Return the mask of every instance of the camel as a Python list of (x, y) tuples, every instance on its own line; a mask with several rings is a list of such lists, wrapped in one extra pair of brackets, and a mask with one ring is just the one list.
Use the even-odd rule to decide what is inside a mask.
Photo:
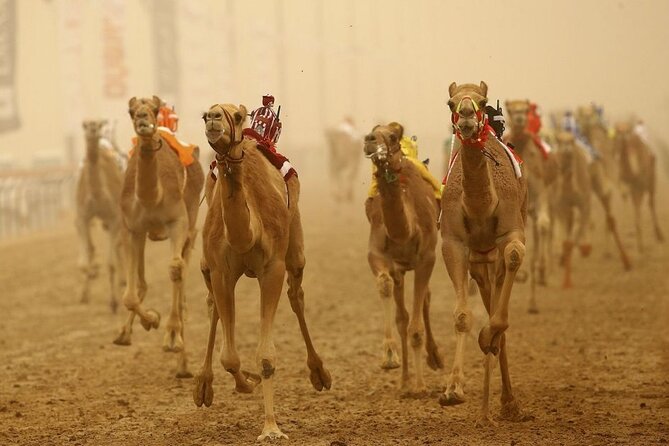
[(163, 345), (165, 351), (178, 353), (176, 378), (192, 377), (187, 365), (187, 357), (184, 342), (184, 280), (191, 251), (197, 234), (196, 223), (199, 206), (199, 198), (204, 182), (204, 173), (198, 161), (199, 149), (193, 146), (191, 163), (186, 167), (180, 160), (180, 155), (168, 145), (166, 134), (158, 132), (157, 117), (162, 101), (156, 95), (151, 98), (132, 98), (129, 102), (129, 112), (137, 137), (137, 143), (128, 162), (121, 199), (122, 214), (129, 233), (128, 252), (127, 285), (123, 299), (124, 304), (130, 313), (114, 343), (118, 345), (131, 345), (132, 322), (137, 314), (144, 329), (158, 328), (161, 315), (156, 311), (142, 307), (147, 288), (144, 272), (144, 252), (147, 235), (150, 240), (156, 241), (170, 239), (172, 257), (169, 266), (169, 276), (172, 283), (172, 308), (167, 322)]
[(550, 189), (555, 178), (554, 157), (544, 149), (537, 137), (528, 131), (528, 114), (530, 110), (530, 102), (526, 100), (509, 100), (505, 105), (508, 116), (509, 130), (504, 137), (505, 142), (512, 144), (515, 150), (523, 160), (529, 193), (528, 202), (528, 212), (532, 225), (532, 246), (530, 260), (530, 300), (528, 309), (529, 313), (539, 313), (536, 301), (536, 284), (546, 285), (546, 275), (551, 229)]
[(478, 339), (479, 347), (485, 355), (483, 398), (479, 425), (495, 424), (489, 413), (489, 386), (494, 354), (498, 355), (502, 381), (501, 414), (503, 419), (520, 420), (524, 418), (518, 402), (513, 395), (509, 373), (505, 337), (505, 332), (509, 325), (508, 315), (510, 298), (515, 276), (521, 265), (525, 254), (525, 238), (524, 231), (527, 215), (527, 185), (518, 161), (506, 146), (498, 140), (488, 123), (484, 112), (487, 101), (488, 85), (482, 80), (479, 85), (452, 83), (449, 88), (449, 106), (457, 139), (442, 197), (442, 216), (441, 220), (442, 254), (456, 294), (454, 317), (456, 336), (456, 352), (445, 392), (440, 396), (440, 405), (452, 405), (464, 402), (464, 379), (463, 366), (465, 341), (472, 326), (472, 313), (467, 304), (468, 271), (476, 281), (489, 317), (488, 323), (481, 329)]
[(630, 123), (621, 122), (616, 127), (615, 145), (614, 149), (618, 155), (619, 164), (620, 180), (628, 189), (634, 209), (636, 235), (638, 251), (642, 254), (644, 249), (643, 244), (641, 226), (641, 204), (647, 194), (657, 242), (663, 242), (664, 238), (658, 222), (655, 207), (656, 167), (656, 158), (641, 137)]
[[(222, 322), (224, 338), (221, 354), (221, 364), (235, 378), (237, 392), (249, 393), (262, 382), (265, 415), (263, 431), (257, 440), (287, 438), (277, 425), (273, 405), (276, 356), (272, 333), (275, 312), (282, 292), (283, 280), (287, 272), (288, 296), (292, 310), (296, 314), (307, 351), (307, 364), (310, 370), (310, 380), (316, 390), (330, 389), (331, 379), (312, 343), (304, 315), (304, 293), (301, 285), (305, 263), (303, 236), (299, 207), (300, 184), (296, 174), (284, 182), (282, 175), (261, 152), (256, 141), (242, 136), (248, 110), (243, 105), (215, 104), (205, 114), (205, 134), (215, 152), (220, 178), (214, 185), (208, 177), (207, 194), (210, 205), (203, 229), (203, 260), (201, 266), (209, 294), (209, 304), (215, 304), (215, 309), (210, 307), (210, 328), (205, 359), (201, 370), (196, 377), (193, 395), (196, 406), (210, 406), (213, 400), (213, 386), (212, 357), (218, 320)], [(235, 285), (242, 275), (257, 278), (260, 288), (261, 314), (259, 343), (256, 352), (256, 366), (259, 373), (255, 374), (242, 370), (234, 339), (235, 313)]]
[[(583, 149), (577, 146), (574, 134), (564, 131), (556, 133), (556, 156), (559, 167), (559, 172), (556, 190), (556, 215), (558, 220), (563, 228), (564, 236), (561, 259), (561, 264), (564, 269), (563, 288), (572, 288), (572, 251), (574, 246), (578, 246), (582, 256), (586, 256), (590, 253), (589, 233), (591, 206), (592, 183), (590, 178), (589, 161)], [(578, 211), (578, 222), (576, 231), (574, 234), (575, 220), (575, 211)]]
[[(617, 230), (616, 220), (613, 214), (611, 201), (613, 193), (612, 179), (617, 177), (612, 142), (608, 135), (608, 130), (604, 124), (595, 106), (591, 105), (577, 108), (576, 119), (581, 132), (588, 144), (596, 150), (597, 154), (589, 165), (592, 190), (602, 206), (605, 216), (605, 224), (609, 233), (613, 236), (624, 270), (629, 271), (632, 266)], [(584, 246), (587, 255), (591, 251), (591, 246)]]
[(84, 278), (80, 295), (81, 303), (89, 303), (90, 283), (97, 275), (97, 267), (94, 263), (94, 248), (91, 237), (91, 225), (94, 218), (100, 219), (109, 236), (108, 268), (111, 294), (110, 305), (112, 312), (116, 312), (121, 281), (115, 272), (123, 270), (123, 243), (124, 231), (120, 208), (118, 204), (121, 194), (122, 180), (123, 174), (112, 153), (101, 148), (100, 143), (107, 122), (103, 120), (89, 120), (83, 122), (86, 144), (86, 156), (83, 162), (78, 180), (76, 198), (76, 226), (80, 243), (79, 267)]
[[(423, 374), (422, 359), (422, 347), (426, 348), (428, 365), (434, 369), (443, 368), (443, 362), (432, 334), (429, 317), (430, 290), (429, 283), (436, 257), (438, 202), (435, 198), (433, 187), (425, 180), (416, 165), (403, 155), (400, 145), (403, 134), (403, 126), (393, 122), (385, 126), (376, 126), (364, 139), (364, 154), (372, 160), (376, 168), (375, 174), (378, 185), (378, 193), (366, 201), (366, 211), (370, 226), (368, 262), (376, 280), (377, 288), (384, 306), (384, 332), (382, 369), (390, 369), (399, 367), (397, 351), (392, 333), (392, 307), (395, 300), (395, 320), (402, 344), (402, 390), (409, 391), (408, 344), (410, 340), (416, 373), (413, 392), (420, 393), (426, 390)], [(404, 303), (404, 276), (407, 271), (414, 271), (414, 299), (410, 318)]]
[(352, 118), (346, 117), (342, 123), (336, 127), (327, 129), (325, 135), (329, 151), (329, 166), (331, 182), (337, 186), (332, 190), (336, 201), (351, 201), (353, 198), (353, 188), (359, 171), (360, 163), (358, 158), (355, 154), (360, 144), (361, 140), (355, 127)]

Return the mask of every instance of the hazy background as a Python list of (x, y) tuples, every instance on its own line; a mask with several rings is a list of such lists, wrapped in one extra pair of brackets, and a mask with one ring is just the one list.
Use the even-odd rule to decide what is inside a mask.
[(78, 160), (83, 150), (81, 119), (103, 117), (117, 120), (119, 143), (129, 142), (131, 129), (126, 111), (129, 97), (157, 94), (175, 105), (180, 116), (180, 137), (207, 148), (199, 114), (215, 102), (245, 103), (250, 109), (259, 106), (262, 94), (271, 92), (282, 107), (283, 131), (280, 148), (300, 166), (318, 170), (324, 153), (323, 129), (350, 113), (364, 132), (379, 121), (398, 120), (419, 137), (422, 155), (440, 158), (441, 144), (449, 132), (449, 116), (445, 102), (449, 82), (488, 82), (490, 99), (531, 98), (548, 111), (555, 107), (569, 107), (593, 101), (604, 105), (610, 118), (636, 113), (656, 132), (669, 136), (663, 124), (669, 116), (668, 58), (669, 26), (669, 0), (563, 0), (559, 1), (497, 0), (440, 1), (302, 0), (267, 1), (199, 0), (16, 0), (15, 91), (20, 128), (0, 133), (0, 159), (7, 165), (30, 167), (39, 156)]

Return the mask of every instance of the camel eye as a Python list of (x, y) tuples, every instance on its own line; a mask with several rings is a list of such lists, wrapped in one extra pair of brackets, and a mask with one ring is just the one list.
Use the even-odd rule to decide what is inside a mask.
[(392, 143), (396, 143), (397, 141), (397, 136), (395, 134), (391, 134), (389, 138)]
[(450, 99), (447, 103), (449, 108), (450, 108), (452, 111), (455, 105), (453, 101), (451, 100)]

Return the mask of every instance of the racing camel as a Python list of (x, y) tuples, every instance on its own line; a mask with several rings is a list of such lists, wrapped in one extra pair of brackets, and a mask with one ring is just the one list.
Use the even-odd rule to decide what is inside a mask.
[[(384, 335), (382, 368), (389, 369), (400, 366), (392, 333), (392, 316), (393, 299), (395, 306), (395, 320), (401, 341), (402, 353), (402, 371), (401, 386), (404, 391), (409, 391), (408, 350), (410, 341), (415, 367), (415, 382), (412, 391), (418, 393), (426, 390), (423, 375), (422, 359), (423, 347), (427, 349), (427, 362), (432, 369), (443, 368), (443, 362), (439, 353), (430, 328), (429, 309), (430, 296), (429, 283), (436, 257), (438, 202), (435, 197), (433, 188), (410, 158), (403, 156), (400, 144), (403, 134), (403, 127), (397, 123), (391, 123), (385, 126), (376, 126), (364, 139), (364, 153), (377, 166), (374, 172), (379, 192), (366, 201), (366, 211), (370, 226), (368, 262), (376, 280), (377, 288), (384, 306)], [(407, 271), (414, 271), (414, 295), (411, 316), (407, 313), (404, 301), (404, 276)]]
[[(282, 293), (283, 280), (287, 273), (288, 295), (291, 306), (297, 317), (307, 350), (307, 363), (312, 384), (316, 390), (330, 389), (331, 377), (313, 346), (304, 316), (304, 293), (301, 285), (305, 263), (303, 236), (299, 208), (300, 185), (297, 176), (289, 173), (293, 170), (286, 168), (286, 181), (281, 170), (272, 164), (269, 158), (276, 159), (277, 154), (256, 140), (242, 135), (247, 113), (246, 107), (227, 104), (216, 104), (204, 114), (206, 136), (216, 155), (219, 177), (214, 186), (212, 177), (207, 179), (208, 200), (210, 204), (203, 230), (203, 275), (215, 307), (210, 310), (210, 328), (205, 359), (201, 370), (196, 377), (193, 395), (196, 406), (211, 406), (213, 399), (213, 386), (212, 357), (218, 319), (222, 321), (224, 340), (221, 353), (221, 364), (235, 378), (237, 392), (251, 393), (258, 384), (262, 384), (265, 414), (264, 427), (258, 440), (288, 438), (277, 426), (273, 405), (276, 356), (272, 333), (275, 313)], [(242, 370), (235, 343), (235, 285), (242, 275), (257, 278), (260, 288), (260, 339), (256, 352), (256, 366), (259, 376)]]
[(136, 143), (128, 163), (121, 199), (122, 214), (129, 233), (127, 279), (127, 287), (122, 301), (131, 313), (114, 343), (120, 345), (129, 345), (131, 341), (132, 323), (136, 314), (145, 329), (158, 328), (160, 321), (160, 313), (142, 306), (147, 289), (144, 273), (144, 250), (147, 237), (155, 241), (170, 239), (171, 253), (169, 276), (172, 283), (172, 307), (167, 323), (163, 346), (165, 351), (178, 353), (176, 377), (181, 378), (190, 377), (184, 343), (184, 281), (186, 268), (197, 232), (195, 227), (199, 206), (199, 198), (204, 182), (203, 170), (198, 161), (199, 149), (195, 146), (183, 147), (168, 128), (158, 127), (158, 115), (162, 102), (156, 95), (151, 98), (129, 99), (129, 112), (137, 136)]
[(519, 404), (512, 392), (505, 341), (505, 332), (509, 325), (509, 303), (515, 276), (521, 265), (525, 254), (525, 227), (527, 208), (527, 186), (518, 161), (513, 153), (498, 139), (487, 121), (484, 110), (487, 102), (487, 85), (483, 81), (478, 85), (452, 83), (449, 88), (449, 106), (457, 139), (443, 193), (441, 228), (443, 257), (456, 294), (456, 307), (453, 315), (456, 333), (456, 348), (452, 371), (448, 379), (447, 387), (440, 399), (441, 405), (451, 405), (464, 402), (464, 381), (463, 366), (465, 341), (472, 326), (472, 313), (467, 304), (468, 272), (474, 278), (489, 316), (488, 322), (481, 330), (478, 337), (479, 347), (485, 355), (483, 399), (479, 424), (495, 424), (489, 413), (489, 388), (493, 356), (498, 354), (502, 380), (501, 415), (503, 419), (520, 420), (523, 416)]

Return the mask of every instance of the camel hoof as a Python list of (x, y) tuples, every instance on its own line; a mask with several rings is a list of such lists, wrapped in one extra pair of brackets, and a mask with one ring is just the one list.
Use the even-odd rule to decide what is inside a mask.
[(110, 307), (113, 314), (116, 314), (117, 312), (118, 306), (118, 302), (117, 300), (112, 298), (110, 302)]
[(313, 387), (318, 391), (322, 391), (323, 389), (330, 390), (331, 386), (331, 376), (328, 370), (321, 365), (311, 369), (310, 378)]
[(261, 435), (257, 437), (257, 441), (262, 441), (266, 439), (272, 440), (284, 439), (288, 440), (288, 436), (283, 433), (278, 427), (275, 427), (271, 429), (264, 429)]
[(438, 346), (435, 344), (426, 348), (427, 352), (426, 360), (429, 367), (433, 370), (439, 370), (444, 368), (444, 361), (443, 357), (439, 351)]
[(243, 376), (244, 374), (245, 381), (236, 383), (235, 391), (242, 393), (253, 393), (254, 389), (261, 383), (261, 379), (260, 375), (246, 371), (242, 371)]
[(384, 360), (381, 365), (381, 368), (387, 370), (395, 369), (400, 367), (399, 359), (397, 354), (393, 348), (387, 348)]
[(444, 393), (440, 395), (439, 402), (440, 406), (453, 406), (457, 405), (462, 404), (466, 401), (463, 394), (459, 394), (459, 393), (453, 390), (449, 390)]
[(498, 423), (492, 419), (489, 415), (482, 415), (477, 419), (476, 423), (476, 427), (479, 428), (494, 428), (498, 427)]
[(565, 281), (563, 284), (562, 288), (566, 290), (567, 289), (571, 289), (573, 286), (572, 282), (570, 281)]
[(530, 306), (528, 309), (528, 313), (531, 314), (539, 314), (539, 309), (535, 306)]
[(193, 378), (193, 374), (189, 371), (187, 369), (185, 370), (177, 371), (177, 373), (175, 375), (176, 378), (181, 379), (186, 379)]
[(121, 330), (121, 331), (117, 337), (112, 341), (116, 345), (123, 346), (127, 346), (131, 345), (131, 331), (126, 329), (124, 326)]
[(533, 416), (526, 413), (521, 409), (519, 403), (514, 399), (508, 402), (503, 403), (500, 414), (500, 419), (515, 422), (523, 422), (533, 420), (534, 418)]
[(151, 309), (146, 311), (149, 316), (148, 321), (140, 317), (140, 321), (145, 330), (149, 332), (152, 328), (157, 329), (160, 323), (160, 314), (156, 311)]
[(592, 245), (588, 244), (583, 244), (579, 246), (579, 249), (582, 257), (584, 257), (584, 258), (589, 256), (592, 250)]
[(183, 339), (179, 332), (175, 329), (171, 329), (166, 332), (163, 343), (163, 350), (166, 352), (173, 352), (177, 353), (183, 351), (184, 346)]
[(194, 378), (193, 399), (197, 407), (201, 407), (204, 403), (205, 407), (210, 407), (213, 401), (213, 375), (211, 374), (200, 373)]

